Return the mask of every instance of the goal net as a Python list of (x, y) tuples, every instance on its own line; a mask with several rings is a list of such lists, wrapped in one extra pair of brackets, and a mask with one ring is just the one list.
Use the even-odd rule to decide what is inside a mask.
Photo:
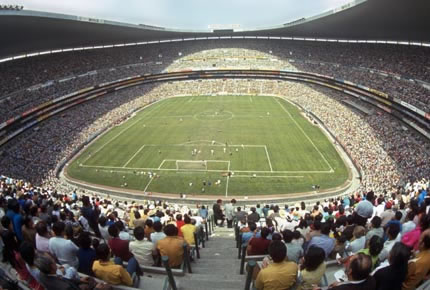
[(176, 169), (179, 170), (207, 170), (207, 161), (202, 161), (204, 160), (199, 161), (193, 160), (177, 160), (176, 163)]

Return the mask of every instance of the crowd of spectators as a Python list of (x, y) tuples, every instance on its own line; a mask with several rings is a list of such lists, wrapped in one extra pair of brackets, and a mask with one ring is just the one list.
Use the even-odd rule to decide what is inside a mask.
[(144, 266), (157, 266), (159, 255), (168, 256), (171, 267), (179, 267), (183, 261), (183, 245), (194, 246), (193, 233), (197, 231), (212, 213), (218, 226), (238, 226), (242, 236), (242, 243), (247, 246), (247, 255), (267, 255), (255, 276), (256, 289), (287, 289), (295, 285), (300, 289), (314, 289), (324, 283), (328, 261), (334, 261), (343, 267), (333, 275), (337, 282), (329, 286), (334, 289), (414, 289), (430, 274), (430, 197), (428, 193), (430, 183), (427, 179), (404, 185), (399, 192), (377, 194), (372, 191), (362, 194), (345, 195), (310, 204), (257, 204), (250, 207), (236, 207), (236, 200), (224, 205), (220, 199), (211, 209), (200, 205), (190, 206), (158, 201), (127, 202), (76, 191), (69, 188), (63, 189), (64, 194), (47, 188), (34, 187), (29, 183), (1, 176), (0, 193), (1, 238), (3, 249), (3, 262), (8, 263), (16, 269), (20, 277), (28, 282), (32, 289), (67, 289), (79, 287), (108, 289), (112, 285), (132, 285)]
[(0, 181), (0, 215), (1, 225), (0, 230), (3, 261), (15, 268), (21, 279), (26, 280), (33, 289), (74, 289), (85, 284), (85, 289), (101, 288), (106, 289), (111, 285), (133, 286), (141, 275), (145, 266), (161, 266), (160, 256), (169, 256), (169, 265), (173, 268), (178, 268), (182, 265), (184, 257), (184, 245), (190, 248), (195, 246), (194, 234), (199, 232), (208, 215), (200, 207), (193, 208), (159, 201), (155, 202), (144, 201), (140, 203), (115, 200), (98, 196), (78, 195), (75, 190), (64, 194), (46, 188), (34, 187), (29, 183), (1, 176)]
[[(152, 102), (173, 96), (188, 95), (238, 94), (283, 96), (316, 115), (335, 136), (358, 166), (362, 176), (359, 189), (350, 196), (310, 206), (301, 205), (282, 209), (275, 206), (257, 207), (249, 212), (228, 206), (224, 209), (229, 222), (236, 216), (249, 243), (249, 254), (270, 254), (265, 261), (266, 267), (256, 279), (257, 289), (269, 281), (276, 271), (301, 272), (302, 289), (308, 289), (320, 279), (325, 272), (324, 259), (339, 256), (338, 261), (346, 265), (345, 279), (363, 282), (369, 289), (398, 289), (403, 282), (403, 289), (413, 289), (428, 273), (430, 242), (427, 195), (430, 153), (428, 140), (405, 127), (397, 120), (356, 99), (317, 86), (270, 80), (223, 80), (219, 79), (174, 82), (130, 88), (75, 107), (44, 122), (1, 147), (0, 172), (18, 179), (3, 178), (1, 185), (1, 218), (4, 259), (15, 267), (26, 264), (25, 268), (34, 278), (33, 284), (54, 285), (60, 281), (50, 279), (57, 273), (77, 285), (82, 283), (97, 287), (108, 287), (79, 278), (76, 271), (96, 276), (109, 283), (132, 285), (131, 273), (140, 273), (140, 265), (153, 264), (158, 253), (169, 256), (172, 268), (181, 263), (183, 242), (192, 244), (193, 223), (198, 227), (208, 212), (163, 203), (127, 204), (95, 197), (77, 197), (76, 192), (56, 178), (55, 170), (58, 164), (70, 157), (74, 150), (95, 134), (128, 118), (132, 112)], [(427, 89), (416, 83), (390, 76), (367, 72), (358, 67), (377, 70), (429, 81), (427, 48), (372, 45), (229, 40), (171, 44), (65, 53), (30, 58), (1, 64), (0, 83), (0, 112), (2, 121), (51, 99), (86, 87), (132, 75), (195, 68), (257, 68), (301, 70), (317, 72), (349, 80), (381, 90), (426, 110), (430, 108)], [(398, 274), (391, 284), (381, 283), (393, 270)], [(345, 101), (359, 103), (369, 114), (347, 105)], [(290, 283), (296, 275), (286, 275), (281, 283)], [(48, 85), (19, 90), (43, 83)], [(134, 228), (133, 238), (127, 227)], [(388, 267), (377, 270), (385, 262)], [(120, 265), (127, 260), (127, 269)], [(410, 260), (406, 270), (404, 262)], [(32, 184), (43, 185), (36, 189)], [(290, 59), (310, 60), (305, 62)], [(113, 277), (112, 272), (121, 274)]]
[[(97, 132), (108, 126), (112, 126), (124, 119), (134, 110), (154, 101), (173, 96), (188, 95), (239, 94), (284, 96), (300, 105), (306, 110), (316, 115), (335, 136), (358, 166), (362, 176), (360, 190), (396, 191), (399, 184), (429, 176), (429, 168), (426, 160), (430, 160), (430, 149), (425, 138), (408, 129), (391, 116), (377, 112), (371, 106), (345, 95), (330, 90), (297, 83), (267, 80), (228, 80), (217, 79), (213, 80), (172, 82), (131, 88), (76, 107), (43, 123), (35, 129), (27, 131), (4, 146), (0, 165), (5, 175), (28, 180), (37, 184), (54, 185), (59, 183), (54, 174), (57, 164), (71, 156), (73, 150)], [(364, 114), (345, 104), (345, 100), (360, 103), (360, 107), (365, 107), (372, 114)]]
[(0, 64), (0, 102), (1, 122), (30, 108), (75, 90), (132, 75), (187, 69), (228, 68), (250, 68), (284, 70), (298, 70), (321, 73), (363, 84), (378, 89), (427, 111), (430, 109), (428, 100), (429, 90), (414, 80), (430, 82), (428, 48), (422, 47), (375, 44), (355, 44), (269, 40), (212, 40), (153, 44), (149, 45), (67, 52), (20, 59)]
[(242, 246), (246, 247), (249, 260), (256, 255), (267, 255), (254, 274), (256, 289), (317, 289), (327, 281), (327, 263), (336, 263), (342, 268), (333, 274), (336, 281), (328, 287), (332, 289), (414, 289), (427, 279), (430, 272), (430, 197), (428, 193), (430, 181), (424, 180), (403, 187), (401, 193), (387, 194), (377, 194), (371, 191), (363, 195), (358, 194), (329, 199), (310, 205), (303, 202), (292, 205), (256, 205), (245, 211), (238, 207), (234, 199), (224, 205), (220, 199), (213, 207), (214, 216), (218, 224), (222, 226), (226, 220), (229, 227), (236, 221), (241, 235)]

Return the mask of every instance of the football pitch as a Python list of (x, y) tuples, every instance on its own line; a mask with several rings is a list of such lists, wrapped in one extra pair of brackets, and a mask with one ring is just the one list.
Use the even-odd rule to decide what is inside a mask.
[(67, 168), (67, 174), (72, 178), (93, 184), (156, 193), (181, 193), (189, 195), (236, 196), (261, 195), (275, 195), (313, 191), (312, 185), (319, 185), (321, 190), (327, 190), (344, 184), (348, 177), (348, 170), (333, 145), (319, 128), (304, 117), (298, 108), (283, 99), (269, 96), (191, 96), (169, 98), (150, 105), (122, 124), (113, 128), (90, 144)]

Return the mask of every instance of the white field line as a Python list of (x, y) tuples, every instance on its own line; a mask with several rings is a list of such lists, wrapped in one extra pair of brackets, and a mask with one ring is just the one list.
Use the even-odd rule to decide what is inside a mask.
[(160, 164), (158, 168), (158, 170), (161, 169), (162, 165), (165, 163), (166, 159), (164, 159)]
[(250, 98), (250, 102), (253, 102), (252, 96), (248, 97)]
[(273, 170), (271, 162), (267, 148), (266, 144), (264, 147), (266, 154), (270, 169), (271, 172), (273, 172)]
[[(227, 177), (226, 186), (225, 197), (228, 197), (228, 188), (230, 176), (228, 174)], [(228, 172), (230, 172), (230, 160), (228, 163)]]
[(123, 166), (124, 169), (137, 155), (145, 146), (145, 144), (141, 146), (137, 151), (136, 153), (135, 151), (135, 155), (134, 153), (133, 155)]
[(193, 101), (194, 97), (191, 97), (187, 102), (187, 103), (191, 103)]
[(193, 115), (171, 115), (169, 116), (165, 116), (151, 117), (151, 119), (159, 119), (174, 118), (191, 118), (195, 116)]
[(144, 191), (145, 193), (147, 189), (152, 182), (154, 178), (154, 176), (153, 176), (148, 183), (144, 189)]
[[(84, 160), (81, 164), (83, 164), (86, 162), (93, 156), (101, 150), (108, 144), (111, 142), (124, 132), (133, 126), (140, 121), (142, 121), (144, 120), (146, 116), (141, 116), (143, 117), (139, 118), (129, 126), (125, 128), (121, 131), (115, 136), (111, 139), (109, 140), (99, 148), (92, 154), (86, 158)], [(146, 109), (151, 108), (156, 104), (164, 100), (159, 100), (146, 106), (141, 110), (135, 113), (141, 112), (143, 110), (148, 110)], [(153, 112), (160, 108), (160, 106), (158, 106), (151, 112)]]
[[(333, 174), (333, 170), (323, 171), (274, 171), (250, 170), (232, 170), (236, 173), (275, 173), (282, 174), (287, 173), (285, 174), (294, 173), (317, 174)], [(121, 167), (109, 166), (98, 166), (86, 165), (82, 165), (79, 167), (90, 168), (111, 169), (134, 170), (147, 170), (151, 171), (155, 170), (160, 171), (178, 171), (175, 169), (171, 169), (145, 168), (140, 167), (138, 168), (133, 168), (127, 167), (125, 168)], [(226, 170), (200, 170), (178, 169), (181, 171), (192, 171), (213, 172), (226, 172)], [(175, 160), (170, 160), (173, 161), (177, 161)], [(168, 160), (166, 159), (166, 161), (170, 161)]]
[(230, 161), (228, 160), (174, 160), (172, 161), (181, 162), (197, 163), (206, 162), (217, 162), (222, 163), (222, 162), (226, 163), (230, 163)]
[(139, 117), (138, 119), (129, 126), (120, 131), (120, 132), (105, 143), (85, 159), (82, 163), (83, 164), (89, 160), (89, 159), (100, 151), (107, 145), (118, 137), (127, 130), (133, 126), (141, 120)]
[(305, 132), (302, 128), (292, 116), (290, 112), (287, 110), (285, 108), (279, 101), (278, 98), (274, 97), (273, 97), (276, 101), (281, 107), (289, 116), (296, 125), (301, 131), (311, 144), (316, 150), (320, 155), (328, 166), (329, 166), (331, 172), (333, 169), (329, 162), (327, 160), (311, 139)]

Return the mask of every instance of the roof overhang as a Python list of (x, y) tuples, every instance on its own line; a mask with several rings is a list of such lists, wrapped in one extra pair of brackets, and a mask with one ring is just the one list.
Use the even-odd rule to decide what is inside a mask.
[(196, 31), (172, 29), (142, 25), (136, 25), (69, 15), (23, 10), (19, 11), (11, 10), (0, 10), (0, 58), (33, 52), (78, 47), (94, 46), (159, 40), (222, 36), (265, 36), (328, 39), (383, 40), (419, 42), (430, 42), (430, 18), (427, 14), (430, 10), (430, 0), (356, 0), (341, 7), (310, 18), (305, 18), (278, 26), (251, 30), (217, 31)]

